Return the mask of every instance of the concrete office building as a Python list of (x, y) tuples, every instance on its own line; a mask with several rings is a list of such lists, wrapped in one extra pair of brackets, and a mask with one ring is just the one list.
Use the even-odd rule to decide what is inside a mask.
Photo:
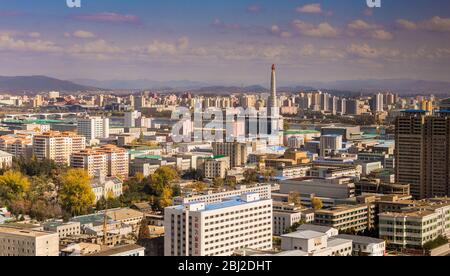
[(180, 205), (198, 202), (203, 202), (206, 204), (218, 203), (222, 201), (227, 198), (233, 197), (240, 196), (244, 194), (255, 193), (259, 194), (260, 199), (271, 199), (271, 185), (254, 185), (250, 186), (244, 185), (238, 185), (235, 189), (215, 192), (210, 190), (203, 193), (174, 198), (174, 205)]
[(215, 156), (215, 157), (204, 160), (204, 167), (203, 174), (204, 172), (204, 177), (209, 179), (213, 179), (217, 177), (224, 179), (226, 175), (226, 171), (230, 169), (229, 165), (230, 161), (229, 162), (230, 158), (227, 156), (222, 156), (224, 155), (220, 156)]
[(353, 230), (358, 232), (363, 231), (367, 229), (372, 229), (375, 225), (375, 205), (370, 203), (366, 204), (352, 205), (340, 205), (333, 207), (329, 209), (317, 210), (315, 212), (315, 224), (319, 225), (332, 227), (337, 229), (341, 231), (349, 230)]
[(355, 197), (355, 185), (352, 179), (348, 178), (328, 179), (305, 179), (302, 178), (298, 179), (294, 179), (282, 181), (280, 183), (280, 193), (284, 194), (288, 194), (291, 192), (297, 192), (303, 194), (313, 194), (319, 197), (339, 199), (342, 199)]
[(342, 149), (343, 144), (343, 140), (342, 135), (335, 135), (331, 134), (333, 135), (322, 135), (320, 138), (320, 155), (323, 157), (328, 155), (331, 153), (336, 152)]
[(227, 142), (223, 143), (219, 142), (212, 143), (213, 151), (213, 155), (221, 155), (226, 156), (230, 158), (229, 164), (230, 168), (240, 167), (244, 166), (247, 162), (248, 156), (247, 149), (247, 145), (243, 143), (231, 142)]
[(0, 226), (0, 256), (59, 256), (59, 238), (58, 233), (54, 233), (41, 231), (32, 230), (16, 228), (4, 226)]
[(431, 200), (425, 204), (420, 204), (398, 212), (387, 212), (379, 214), (379, 234), (380, 238), (385, 239), (392, 247), (405, 248), (414, 248), (421, 249), (425, 243), (435, 240), (439, 236), (450, 237), (450, 203), (447, 198), (439, 202), (440, 199), (435, 199), (436, 201)]
[(272, 199), (261, 199), (258, 194), (245, 194), (238, 197), (228, 198), (219, 203), (207, 204), (201, 202), (169, 207), (165, 209), (164, 221), (165, 229), (165, 256), (230, 256), (237, 250), (246, 248), (264, 250), (272, 250)]
[(33, 136), (33, 153), (35, 157), (39, 160), (48, 159), (55, 161), (58, 165), (70, 165), (70, 158), (72, 153), (81, 151), (86, 148), (86, 139), (84, 136), (78, 135), (72, 132), (60, 132), (53, 131)]
[(279, 236), (285, 234), (286, 230), (291, 227), (296, 223), (300, 222), (304, 217), (302, 214), (302, 210), (306, 210), (300, 206), (295, 206), (297, 205), (287, 203), (279, 202), (273, 202), (273, 235)]
[(60, 239), (72, 236), (77, 236), (81, 234), (81, 227), (79, 222), (71, 222), (55, 221), (51, 221), (43, 224), (43, 227), (45, 231), (58, 233)]

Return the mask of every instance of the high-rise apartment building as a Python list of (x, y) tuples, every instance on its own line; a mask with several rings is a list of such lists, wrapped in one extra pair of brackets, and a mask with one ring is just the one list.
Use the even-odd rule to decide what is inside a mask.
[(106, 177), (108, 172), (107, 168), (108, 166), (107, 161), (107, 157), (105, 153), (96, 151), (92, 149), (86, 149), (79, 152), (73, 153), (71, 156), (71, 167), (85, 169), (88, 173), (90, 177)]
[(116, 176), (122, 179), (127, 179), (129, 175), (129, 156), (126, 150), (113, 145), (105, 145), (98, 148), (92, 148), (73, 153), (71, 156), (71, 166), (77, 168), (82, 168), (88, 171), (88, 172), (91, 177), (98, 176), (96, 177)]
[(436, 115), (428, 116), (426, 110), (407, 110), (400, 115), (396, 120), (396, 144), (395, 161), (396, 179), (399, 184), (410, 184), (411, 190), (411, 194), (416, 198), (420, 199), (425, 198), (449, 196), (450, 192), (450, 113), (443, 111)]
[(78, 124), (77, 129), (79, 135), (85, 136), (88, 142), (97, 139), (103, 139), (109, 137), (109, 128), (110, 123), (109, 118), (95, 117), (88, 117), (86, 118), (79, 118), (77, 121)]
[(86, 139), (84, 136), (78, 135), (72, 132), (60, 132), (53, 131), (33, 136), (33, 154), (38, 160), (49, 159), (54, 161), (58, 164), (63, 165), (70, 165), (70, 158), (72, 153), (81, 151), (86, 148)]
[(224, 199), (221, 203), (206, 204), (202, 202), (193, 203), (166, 208), (164, 217), (165, 235), (165, 256), (230, 256), (237, 250), (247, 248), (261, 250), (272, 250), (272, 199), (261, 199), (258, 193), (253, 193)]

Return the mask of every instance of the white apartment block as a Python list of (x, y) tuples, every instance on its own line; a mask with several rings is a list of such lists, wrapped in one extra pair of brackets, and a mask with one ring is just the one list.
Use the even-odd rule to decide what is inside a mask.
[(58, 233), (53, 233), (41, 231), (29, 230), (3, 226), (0, 226), (0, 256), (59, 256), (59, 238)]
[(174, 205), (180, 205), (198, 202), (204, 202), (205, 204), (209, 204), (218, 203), (222, 201), (227, 198), (233, 197), (240, 196), (244, 194), (255, 193), (259, 194), (261, 199), (271, 199), (271, 185), (257, 185), (251, 186), (243, 185), (239, 185), (233, 190), (227, 190), (218, 192), (208, 191), (204, 194), (197, 194), (174, 198)]
[(78, 134), (86, 137), (87, 142), (91, 143), (92, 140), (98, 139), (109, 138), (109, 128), (110, 123), (109, 118), (95, 117), (89, 117), (87, 118), (79, 118), (77, 121), (77, 128)]
[(164, 225), (165, 227), (165, 256), (230, 256), (237, 250), (247, 248), (261, 250), (272, 250), (272, 199), (261, 199), (258, 194), (253, 194), (245, 194), (239, 197), (228, 198), (219, 203), (207, 204), (201, 202), (169, 207), (165, 209)]
[(54, 161), (58, 164), (63, 165), (70, 165), (70, 158), (72, 153), (81, 151), (86, 148), (86, 137), (70, 132), (60, 132), (52, 131), (37, 135), (33, 136), (33, 153), (38, 160), (49, 159)]

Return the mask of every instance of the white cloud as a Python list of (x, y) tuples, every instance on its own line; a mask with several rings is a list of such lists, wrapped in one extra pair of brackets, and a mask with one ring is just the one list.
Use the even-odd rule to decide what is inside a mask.
[(380, 40), (392, 40), (394, 38), (393, 34), (387, 31), (383, 30), (376, 30), (372, 32), (372, 38)]
[(366, 21), (359, 19), (357, 20), (355, 20), (349, 23), (347, 27), (352, 30), (369, 30), (376, 29), (377, 27), (377, 25), (368, 23)]
[(322, 11), (321, 4), (317, 3), (312, 3), (314, 4), (309, 4), (299, 7), (296, 8), (296, 11), (299, 13), (322, 13)]
[(404, 19), (401, 19), (397, 20), (397, 25), (402, 28), (408, 30), (412, 31), (419, 30), (431, 31), (440, 32), (450, 32), (450, 18), (444, 18), (437, 16), (435, 16), (427, 20), (419, 22), (415, 22)]
[(292, 27), (300, 34), (313, 37), (334, 38), (339, 36), (339, 30), (328, 23), (326, 22), (321, 23), (317, 25), (310, 24), (300, 20), (294, 20), (292, 23)]
[(15, 51), (20, 51), (43, 52), (59, 52), (63, 49), (54, 43), (50, 41), (37, 40), (31, 41), (19, 40), (7, 34), (2, 34), (4, 35), (0, 35), (0, 50)]
[(78, 30), (73, 33), (73, 36), (77, 38), (86, 39), (94, 38), (97, 36), (93, 33), (88, 31), (80, 30)]
[(112, 45), (104, 40), (100, 39), (101, 40), (97, 40), (80, 45), (79, 44), (75, 45), (69, 49), (69, 52), (75, 54), (116, 54), (122, 52), (122, 49), (116, 46)]

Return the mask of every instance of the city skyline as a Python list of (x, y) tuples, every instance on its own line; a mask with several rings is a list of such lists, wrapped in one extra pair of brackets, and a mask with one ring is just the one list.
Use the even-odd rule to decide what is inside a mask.
[(338, 80), (400, 78), (432, 80), (446, 80), (446, 73), (450, 68), (450, 8), (448, 1), (383, 1), (382, 8), (368, 9), (364, 0), (353, 0), (330, 3), (326, 1), (243, 1), (228, 3), (212, 3), (205, 1), (186, 2), (180, 1), (132, 1), (125, 4), (118, 1), (82, 1), (82, 8), (76, 9), (67, 8), (65, 1), (42, 1), (38, 8), (28, 0), (13, 3), (1, 0), (0, 19), (0, 57), (3, 61), (0, 75), (45, 75), (65, 79), (125, 80), (146, 79), (162, 81), (179, 80), (201, 81), (206, 83), (259, 84), (268, 84), (266, 69), (267, 64), (276, 63), (280, 72), (280, 83), (288, 85), (310, 81), (331, 81)]

